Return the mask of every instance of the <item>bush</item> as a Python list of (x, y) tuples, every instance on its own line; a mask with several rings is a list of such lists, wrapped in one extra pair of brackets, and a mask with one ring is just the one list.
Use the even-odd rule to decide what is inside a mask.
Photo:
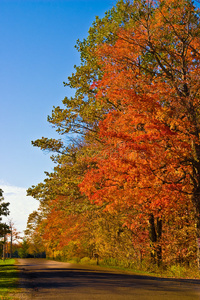
[(89, 257), (85, 257), (81, 259), (80, 262), (81, 263), (89, 263), (90, 262), (90, 258)]
[(180, 265), (172, 265), (170, 268), (171, 275), (175, 277), (183, 277), (185, 276), (187, 272), (185, 267)]

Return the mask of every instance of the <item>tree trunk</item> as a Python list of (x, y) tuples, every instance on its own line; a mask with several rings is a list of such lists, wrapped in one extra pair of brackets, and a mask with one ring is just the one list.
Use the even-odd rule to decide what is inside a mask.
[(195, 215), (196, 229), (197, 249), (197, 264), (200, 271), (200, 145), (196, 145), (196, 143), (194, 148), (195, 150), (195, 159), (193, 165), (193, 177), (194, 187), (192, 199), (193, 203), (195, 207)]
[(150, 214), (149, 219), (149, 235), (151, 246), (151, 258), (153, 263), (155, 264), (156, 262), (156, 253), (155, 244), (157, 240), (157, 236), (156, 232), (154, 216), (153, 214)]
[[(195, 220), (196, 232), (197, 252), (197, 263), (199, 271), (200, 269), (200, 145), (195, 143), (192, 144), (193, 154), (193, 165), (192, 163), (193, 169), (193, 177), (192, 175), (193, 184), (194, 188), (193, 189), (192, 201), (194, 205), (195, 209)], [(197, 126), (196, 127), (196, 131), (194, 134), (198, 140), (199, 134), (199, 132)]]
[(153, 214), (150, 214), (149, 221), (149, 234), (151, 245), (151, 255), (152, 261), (155, 265), (155, 263), (159, 266), (161, 265), (162, 259), (162, 248), (160, 244), (157, 243), (161, 240), (160, 239), (162, 234), (162, 219), (158, 218), (156, 220), (156, 225), (155, 223), (155, 219)]
[[(160, 242), (161, 237), (162, 233), (162, 220), (163, 219), (157, 218), (157, 242)], [(157, 247), (157, 262), (158, 266), (160, 266), (162, 262), (162, 249), (161, 244), (158, 244)]]
[(199, 203), (200, 201), (198, 201), (199, 196), (199, 194), (197, 199), (197, 195), (195, 195), (196, 203), (196, 231), (197, 247), (197, 263), (199, 271), (200, 269), (200, 203)]

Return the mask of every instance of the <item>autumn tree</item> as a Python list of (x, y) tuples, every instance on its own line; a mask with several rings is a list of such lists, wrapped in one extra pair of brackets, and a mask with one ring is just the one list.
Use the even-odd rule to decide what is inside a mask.
[(45, 256), (45, 248), (44, 243), (42, 237), (42, 215), (39, 210), (37, 211), (33, 211), (29, 216), (27, 222), (27, 226), (25, 232), (24, 230), (26, 241), (27, 239), (28, 245), (28, 252), (35, 257), (41, 257)]
[[(121, 0), (116, 3), (116, 6), (106, 13), (104, 18), (101, 19), (97, 17), (89, 31), (88, 37), (82, 41), (77, 41), (76, 49), (80, 52), (81, 66), (75, 66), (75, 72), (68, 78), (68, 82), (64, 84), (76, 90), (74, 97), (70, 98), (66, 97), (63, 101), (64, 108), (58, 107), (53, 107), (52, 116), (48, 116), (48, 120), (61, 136), (61, 138), (64, 134), (64, 139), (57, 139), (42, 138), (33, 142), (33, 145), (39, 147), (43, 150), (55, 152), (55, 155), (51, 157), (57, 165), (52, 174), (47, 174), (47, 180), (28, 190), (28, 194), (40, 200), (42, 211), (40, 214), (45, 223), (48, 228), (49, 235), (44, 235), (50, 239), (53, 232), (53, 228), (48, 220), (52, 219), (58, 213), (61, 217), (56, 219), (57, 228), (64, 226), (64, 219), (69, 218), (71, 214), (79, 215), (79, 224), (81, 224), (80, 216), (84, 212), (86, 219), (91, 221), (91, 211), (97, 209), (89, 203), (87, 198), (80, 194), (78, 186), (86, 168), (80, 167), (77, 168), (76, 158), (77, 154), (73, 149), (80, 145), (76, 135), (79, 134), (82, 143), (87, 133), (87, 145), (89, 141), (97, 139), (98, 123), (106, 112), (113, 108), (113, 104), (109, 100), (105, 103), (98, 102), (95, 96), (96, 92), (90, 88), (92, 82), (101, 78), (102, 74), (100, 65), (94, 51), (97, 45), (104, 43), (114, 44), (116, 37), (115, 32), (129, 21), (131, 14), (131, 3), (125, 3)], [(91, 152), (99, 151), (100, 143), (99, 147), (84, 149), (81, 146), (78, 152), (78, 157), (84, 152), (83, 156), (87, 157), (87, 155), (91, 156)], [(77, 139), (72, 141), (72, 145), (66, 144), (67, 136), (71, 141), (73, 137), (73, 133)], [(66, 240), (66, 230), (62, 230), (65, 236), (62, 240)], [(95, 214), (92, 212), (93, 218)]]
[[(200, 237), (200, 202), (199, 197), (200, 183), (199, 108), (199, 12), (190, 0), (137, 1), (118, 1), (115, 7), (101, 19), (97, 18), (90, 30), (88, 38), (82, 42), (78, 41), (77, 48), (81, 56), (81, 65), (75, 68), (75, 72), (68, 80), (67, 86), (76, 89), (75, 97), (63, 99), (64, 108), (55, 106), (48, 120), (61, 136), (59, 140), (44, 138), (34, 141), (33, 145), (55, 153), (52, 158), (56, 165), (52, 173), (48, 173), (45, 181), (28, 190), (28, 194), (39, 200), (41, 205), (42, 235), (49, 247), (54, 251), (66, 246), (63, 242), (76, 241), (82, 237), (82, 245), (93, 243), (93, 251), (98, 244), (99, 253), (107, 255), (112, 252), (116, 255), (122, 241), (129, 239), (134, 251), (124, 248), (124, 252), (138, 253), (142, 257), (144, 251), (151, 254), (152, 260), (159, 264), (164, 256), (166, 261), (170, 256), (175, 261), (181, 261), (186, 256), (188, 261), (193, 260), (197, 241)], [(67, 137), (72, 140), (71, 145), (66, 143)], [(173, 245), (169, 251), (169, 244)]]
[[(197, 229), (197, 240), (199, 236), (199, 169), (199, 81), (198, 77), (199, 69), (199, 12), (190, 1), (134, 1), (135, 8), (133, 19), (125, 29), (123, 28), (118, 31), (118, 38), (113, 45), (102, 45), (96, 52), (102, 67), (103, 75), (101, 80), (94, 82), (92, 87), (97, 93), (97, 97), (103, 102), (109, 99), (112, 103), (117, 104), (118, 108), (108, 114), (104, 121), (100, 125), (100, 135), (108, 146), (101, 155), (98, 165), (98, 169), (91, 170), (86, 176), (86, 180), (82, 187), (86, 194), (88, 189), (87, 184), (91, 183), (88, 194), (92, 198), (96, 196), (96, 201), (106, 202), (110, 206), (137, 205), (136, 212), (144, 211), (147, 205), (148, 218), (151, 240), (155, 243), (160, 238), (162, 226), (161, 219), (164, 207), (164, 216), (172, 209), (176, 211), (183, 206), (189, 208), (186, 213), (191, 215), (191, 221), (195, 212), (195, 221)], [(108, 201), (108, 194), (104, 190), (109, 188), (117, 193), (116, 197), (111, 196)], [(126, 185), (127, 194), (123, 193)], [(157, 249), (157, 256), (161, 255)], [(114, 175), (112, 180), (110, 174)]]
[[(26, 236), (32, 248), (38, 247), (41, 243), (45, 249), (48, 257), (62, 257), (62, 259), (76, 256), (93, 258), (96, 254), (101, 258), (109, 259), (109, 255), (115, 253), (117, 259), (124, 257), (124, 252), (131, 253), (135, 253), (132, 247), (132, 232), (122, 227), (123, 223), (120, 217), (108, 212), (104, 212), (104, 207), (92, 204), (85, 196), (81, 194), (78, 186), (89, 163), (89, 158), (96, 150), (92, 147), (82, 145), (82, 147), (71, 149), (71, 155), (59, 156), (56, 158), (59, 163), (55, 168), (53, 173), (49, 174), (43, 183), (29, 189), (27, 193), (40, 201), (40, 206), (38, 211), (31, 214), (27, 224)], [(126, 259), (130, 264), (130, 257)], [(36, 240), (36, 246), (32, 244)]]
[(40, 206), (39, 211), (29, 216), (29, 220), (26, 233), (31, 237), (40, 235), (47, 250), (47, 254), (59, 251), (73, 241), (80, 244), (83, 239), (86, 244), (89, 228), (87, 227), (92, 225), (92, 210), (94, 210), (88, 199), (80, 193), (78, 186), (81, 180), (83, 173), (86, 168), (86, 162), (81, 158), (86, 154), (83, 148), (79, 146), (80, 149), (72, 147), (68, 151), (68, 155), (58, 155), (54, 158), (58, 163), (53, 172), (49, 174), (43, 183), (29, 189), (27, 194), (31, 195), (40, 201)]

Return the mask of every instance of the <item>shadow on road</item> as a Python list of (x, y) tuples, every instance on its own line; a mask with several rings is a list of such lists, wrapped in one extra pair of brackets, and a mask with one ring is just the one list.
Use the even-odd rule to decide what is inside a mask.
[[(104, 283), (104, 287), (117, 286), (119, 285), (125, 287), (134, 286), (137, 282), (137, 286), (141, 284), (143, 288), (148, 287), (152, 290), (162, 283), (163, 283), (170, 288), (181, 286), (184, 284), (191, 284), (200, 285), (200, 280), (190, 279), (183, 279), (163, 278), (140, 275), (117, 274), (101, 272), (86, 269), (72, 268), (58, 268), (60, 269), (51, 268), (45, 269), (47, 268), (34, 269), (34, 271), (26, 271), (27, 265), (21, 265), (19, 269), (22, 269), (22, 277), (27, 277), (27, 276), (31, 279), (39, 279), (38, 283), (38, 287), (46, 287), (50, 288), (61, 287), (65, 286), (74, 287), (81, 286), (87, 284), (100, 284)], [(52, 279), (52, 278), (56, 279), (53, 283), (47, 279)], [(63, 282), (62, 283), (63, 279), (70, 279)], [(60, 278), (62, 281), (57, 282)]]
[[(20, 271), (21, 283), (23, 287), (27, 290), (40, 293), (47, 293), (57, 295), (62, 292), (62, 299), (65, 299), (64, 295), (70, 294), (77, 295), (86, 294), (99, 295), (111, 295), (109, 300), (116, 299), (122, 299), (125, 294), (127, 299), (160, 299), (178, 299), (183, 300), (188, 299), (199, 299), (200, 284), (200, 280), (188, 279), (159, 278), (150, 276), (126, 274), (120, 274), (115, 271), (94, 269), (79, 267), (77, 265), (73, 265), (56, 262), (39, 262), (39, 264), (26, 260), (24, 264), (22, 259), (21, 263), (18, 267)], [(86, 295), (84, 299), (105, 299), (103, 298), (95, 298), (91, 297), (87, 298)], [(57, 299), (56, 297), (52, 298), (47, 295), (45, 299)], [(40, 299), (36, 294), (34, 294), (35, 299)], [(68, 298), (71, 299), (80, 299), (78, 298)]]

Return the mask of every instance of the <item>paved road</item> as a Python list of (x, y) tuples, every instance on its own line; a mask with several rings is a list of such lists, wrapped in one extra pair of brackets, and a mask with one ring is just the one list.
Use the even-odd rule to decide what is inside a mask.
[(196, 280), (182, 280), (164, 279), (145, 276), (133, 275), (126, 273), (122, 273), (115, 271), (109, 271), (99, 267), (88, 267), (58, 262), (42, 259), (19, 259), (18, 267), (20, 271), (20, 291), (12, 298), (26, 300), (30, 299), (53, 300), (141, 300), (193, 300), (200, 299), (200, 281)]

